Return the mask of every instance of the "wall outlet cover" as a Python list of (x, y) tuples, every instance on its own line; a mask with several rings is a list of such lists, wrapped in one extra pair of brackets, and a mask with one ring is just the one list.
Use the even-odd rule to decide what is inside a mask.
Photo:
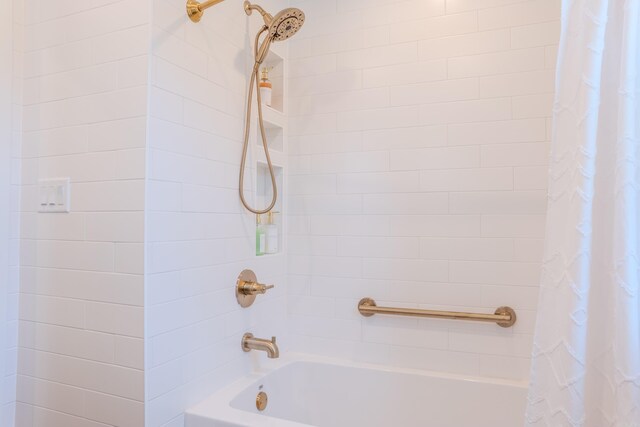
[(38, 181), (38, 212), (47, 213), (66, 213), (70, 212), (70, 178), (42, 179)]

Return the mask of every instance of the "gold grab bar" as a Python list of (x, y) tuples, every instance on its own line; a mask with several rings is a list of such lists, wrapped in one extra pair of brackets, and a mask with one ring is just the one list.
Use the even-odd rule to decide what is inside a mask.
[(368, 317), (378, 314), (397, 315), (404, 316), (438, 318), (464, 320), (487, 322), (494, 322), (498, 325), (505, 328), (513, 326), (516, 321), (516, 312), (511, 308), (506, 306), (500, 307), (493, 314), (471, 313), (465, 312), (443, 311), (403, 308), (381, 307), (377, 306), (375, 300), (368, 298), (362, 298), (358, 304), (358, 309), (361, 315)]

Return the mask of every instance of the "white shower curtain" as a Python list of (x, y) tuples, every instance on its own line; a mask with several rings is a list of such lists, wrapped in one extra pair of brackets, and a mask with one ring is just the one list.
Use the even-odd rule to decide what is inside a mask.
[(531, 383), (525, 426), (640, 427), (640, 0), (564, 0), (562, 4), (562, 33), (558, 60), (557, 87), (555, 98), (547, 228), (540, 298), (534, 343)]

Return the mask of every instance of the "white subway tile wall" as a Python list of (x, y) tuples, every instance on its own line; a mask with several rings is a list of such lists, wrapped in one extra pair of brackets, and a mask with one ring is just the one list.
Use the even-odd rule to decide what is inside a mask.
[[(556, 47), (559, 35), (560, 0), (423, 0), (419, 1), (295, 0), (291, 4), (308, 12), (308, 20), (301, 32), (290, 41), (290, 97), (291, 111), (289, 219), (289, 321), (293, 328), (295, 349), (392, 365), (515, 379), (527, 379), (537, 296), (546, 203), (546, 175)], [(510, 305), (518, 312), (518, 322), (512, 330), (486, 324), (382, 317), (362, 318), (355, 308), (361, 297), (373, 297), (382, 305), (489, 312), (502, 305)]]
[[(282, 348), (400, 366), (519, 379), (527, 378), (544, 228), (547, 158), (560, 0), (265, 0), (263, 6), (276, 12), (290, 4), (306, 10), (308, 19), (302, 31), (288, 43), (273, 45), (289, 62), (289, 140), (283, 192), (288, 254), (255, 258), (254, 217), (241, 208), (237, 191), (247, 78), (253, 62), (246, 38), (262, 25), (258, 17), (247, 18), (239, 5), (227, 1), (208, 11), (199, 26), (185, 20), (183, 2), (156, 0), (149, 4), (115, 0), (79, 2), (13, 1), (14, 45), (10, 234), (0, 242), (8, 248), (7, 329), (0, 339), (0, 352), (6, 354), (0, 394), (0, 424), (24, 427), (182, 427), (184, 410), (248, 371), (262, 354), (240, 354), (238, 341), (245, 331), (261, 336), (277, 335)], [(356, 311), (357, 300), (368, 295), (382, 304), (425, 308), (491, 311), (500, 305), (513, 305), (520, 317), (514, 328), (425, 319), (363, 318)], [(37, 214), (37, 179), (69, 176), (71, 180), (71, 214)], [(233, 294), (236, 277), (245, 267), (255, 270), (260, 280), (278, 285), (248, 310), (239, 309)], [(247, 173), (247, 192), (252, 193), (256, 172), (252, 163)]]
[[(22, 112), (21, 156), (21, 177), (20, 224), (13, 230), (20, 239), (20, 300), (16, 427), (86, 427), (122, 426), (139, 427), (144, 425), (144, 203), (149, 27), (150, 13), (147, 4), (122, 1), (60, 2), (33, 0), (18, 10), (19, 23), (24, 24), (24, 53), (21, 81), (14, 86), (23, 87)], [(38, 214), (37, 179), (69, 177), (71, 181), (71, 214)]]
[[(241, 337), (247, 331), (263, 337), (277, 336), (281, 350), (286, 349), (286, 254), (255, 257), (255, 217), (241, 206), (238, 194), (238, 180), (248, 78), (253, 62), (252, 50), (248, 46), (263, 21), (257, 16), (247, 17), (238, 2), (224, 2), (208, 10), (197, 26), (185, 18), (184, 2), (154, 0), (150, 81), (146, 234), (146, 389), (147, 393), (146, 422), (147, 427), (175, 427), (183, 425), (183, 412), (223, 386), (249, 372), (253, 362), (266, 357), (263, 353), (242, 353), (240, 346)], [(235, 298), (234, 287), (238, 274), (245, 268), (253, 269), (261, 282), (276, 284), (276, 288), (259, 297), (249, 309), (241, 309)], [(251, 202), (256, 170), (250, 160), (246, 176), (247, 194)], [(288, 5), (286, 0), (269, 0), (260, 3), (273, 14)], [(285, 55), (284, 42), (272, 45)]]

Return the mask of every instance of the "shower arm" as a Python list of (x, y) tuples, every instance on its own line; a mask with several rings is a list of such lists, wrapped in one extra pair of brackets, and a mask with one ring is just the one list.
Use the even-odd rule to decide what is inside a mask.
[(243, 7), (247, 15), (251, 15), (253, 10), (257, 10), (262, 16), (265, 23), (265, 25), (269, 26), (273, 20), (273, 16), (264, 10), (261, 6), (251, 3), (247, 0), (244, 0)]
[(190, 19), (195, 23), (199, 22), (202, 17), (204, 13), (204, 10), (215, 5), (220, 3), (225, 0), (208, 0), (201, 3), (195, 0), (187, 0), (186, 7), (187, 14)]
[[(196, 0), (187, 0), (186, 5), (187, 16), (194, 22), (196, 23), (200, 21), (203, 15), (205, 10), (224, 1), (225, 0), (207, 0), (201, 3)], [(261, 6), (251, 3), (247, 0), (244, 0), (243, 7), (247, 15), (251, 15), (253, 10), (257, 10), (262, 16), (266, 25), (269, 26), (273, 20), (273, 16), (264, 10)]]

